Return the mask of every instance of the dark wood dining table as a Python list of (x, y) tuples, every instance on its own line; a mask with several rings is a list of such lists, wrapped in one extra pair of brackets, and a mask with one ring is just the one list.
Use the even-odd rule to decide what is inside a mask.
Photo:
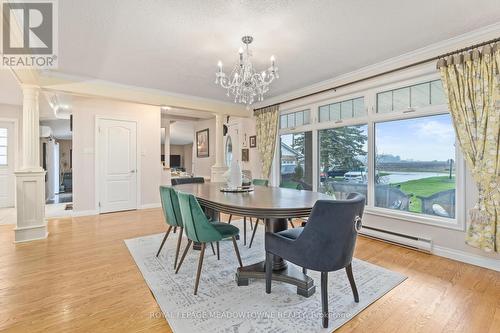
[[(221, 213), (258, 218), (265, 220), (265, 231), (270, 232), (278, 232), (288, 229), (288, 218), (308, 217), (316, 201), (321, 199), (332, 200), (330, 196), (317, 192), (273, 187), (255, 186), (253, 191), (242, 193), (231, 193), (219, 191), (226, 184), (209, 182), (201, 184), (186, 184), (174, 186), (177, 190), (194, 195), (209, 215), (219, 221)], [(297, 294), (308, 297), (315, 293), (314, 280), (301, 271), (290, 265), (280, 257), (274, 256), (273, 269), (273, 280), (285, 282), (297, 286)], [(256, 278), (265, 279), (264, 260), (250, 265), (238, 268), (236, 274), (236, 281), (239, 286), (248, 285), (250, 279)]]

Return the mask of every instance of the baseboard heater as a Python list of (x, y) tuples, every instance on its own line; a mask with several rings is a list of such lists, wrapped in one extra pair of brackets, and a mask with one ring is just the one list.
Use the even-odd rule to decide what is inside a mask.
[(432, 239), (426, 239), (385, 230), (366, 226), (363, 226), (359, 233), (363, 236), (379, 240), (393, 244), (428, 253), (431, 253), (432, 245)]

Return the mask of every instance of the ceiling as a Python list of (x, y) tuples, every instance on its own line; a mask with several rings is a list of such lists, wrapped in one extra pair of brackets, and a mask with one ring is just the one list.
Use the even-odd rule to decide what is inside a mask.
[(226, 66), (226, 70), (234, 64), (242, 35), (249, 34), (253, 36), (254, 65), (259, 69), (267, 68), (270, 55), (276, 55), (281, 78), (272, 86), (268, 96), (275, 96), (325, 80), (500, 21), (500, 0), (428, 0), (412, 1), (388, 0), (368, 1), (364, 0), (280, 1), (249, 0), (235, 1), (211, 0), (172, 1), (102, 0), (67, 0), (59, 2), (59, 72), (72, 75), (94, 78), (130, 85), (227, 101), (226, 93), (214, 84), (216, 65), (219, 58)]

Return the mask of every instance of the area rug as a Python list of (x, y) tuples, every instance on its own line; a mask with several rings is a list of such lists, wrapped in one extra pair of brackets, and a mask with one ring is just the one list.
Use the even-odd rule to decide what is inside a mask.
[[(315, 280), (316, 292), (310, 299), (297, 295), (295, 287), (288, 284), (272, 281), (272, 294), (265, 294), (265, 280), (250, 280), (250, 285), (238, 287), (235, 281), (235, 272), (238, 265), (231, 240), (220, 242), (220, 261), (212, 252), (210, 245), (206, 248), (198, 295), (193, 294), (199, 251), (190, 250), (178, 274), (174, 274), (173, 265), (178, 234), (171, 234), (158, 258), (155, 255), (165, 234), (156, 234), (148, 236), (125, 240), (127, 246), (145, 280), (161, 309), (161, 313), (151, 313), (152, 318), (162, 317), (166, 319), (173, 331), (177, 333), (202, 331), (207, 332), (273, 332), (277, 333), (304, 332), (330, 332), (340, 327), (360, 312), (406, 279), (402, 274), (356, 259), (353, 262), (353, 272), (359, 292), (360, 303), (355, 303), (345, 270), (329, 273), (329, 300), (330, 322), (328, 330), (322, 327), (321, 320), (320, 273), (311, 271), (307, 274)], [(263, 228), (260, 224), (251, 249), (243, 245), (243, 241), (239, 239), (238, 244), (244, 266), (264, 259)], [(184, 237), (181, 253), (188, 241)], [(241, 221), (235, 221), (242, 231)]]

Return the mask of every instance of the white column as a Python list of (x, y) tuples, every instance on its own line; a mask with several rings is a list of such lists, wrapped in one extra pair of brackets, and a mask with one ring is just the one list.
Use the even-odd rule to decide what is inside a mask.
[(225, 182), (223, 175), (227, 170), (227, 166), (226, 168), (224, 161), (223, 128), (224, 119), (227, 117), (224, 115), (216, 114), (215, 119), (216, 124), (215, 129), (215, 158), (216, 156), (215, 163), (211, 169), (211, 182)]
[(39, 147), (40, 143), (39, 134), (39, 105), (38, 101), (39, 89), (35, 86), (23, 86), (23, 115), (22, 138), (22, 163), (21, 169), (15, 172), (16, 178), (16, 197), (17, 219), (16, 228), (14, 229), (16, 242), (21, 242), (39, 239), (46, 238), (48, 234), (45, 219), (45, 172), (40, 165), (40, 157)]

